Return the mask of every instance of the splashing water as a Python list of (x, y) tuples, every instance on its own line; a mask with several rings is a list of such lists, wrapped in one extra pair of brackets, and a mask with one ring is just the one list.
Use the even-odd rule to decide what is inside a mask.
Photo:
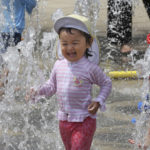
[[(9, 47), (7, 53), (3, 54), (3, 58), (5, 62), (5, 64), (9, 71), (9, 74), (3, 79), (5, 82), (5, 94), (1, 97), (0, 108), (0, 149), (5, 150), (63, 150), (64, 148), (60, 139), (57, 126), (58, 122), (55, 115), (56, 115), (57, 107), (55, 100), (55, 96), (50, 98), (40, 97), (41, 101), (36, 103), (26, 103), (24, 99), (27, 91), (29, 91), (30, 87), (38, 88), (42, 84), (49, 78), (49, 73), (56, 59), (56, 51), (53, 49), (56, 49), (57, 35), (53, 29), (49, 32), (44, 32), (41, 40), (39, 34), (38, 34), (40, 29), (33, 28), (31, 23), (31, 26), (27, 30), (24, 36), (24, 40), (19, 43), (16, 47)], [(96, 30), (96, 24), (100, 8), (99, 0), (77, 0), (74, 12), (80, 14), (87, 16), (91, 20), (91, 24), (94, 34)], [(58, 18), (63, 16), (63, 12), (59, 9), (52, 15), (52, 21), (55, 22)], [(37, 15), (37, 25), (39, 22), (38, 13)], [(99, 146), (97, 149), (93, 144), (94, 150), (99, 149)], [(30, 20), (32, 23), (32, 16)], [(0, 16), (1, 20), (3, 16)]]
[[(135, 139), (136, 143), (134, 149), (135, 150), (139, 149), (138, 146), (138, 145), (140, 142), (143, 148), (144, 144), (145, 138), (148, 133), (147, 133), (150, 126), (150, 122), (149, 117), (150, 119), (149, 106), (150, 104), (149, 99), (148, 97), (148, 101), (147, 99), (147, 95), (149, 97), (150, 91), (150, 84), (149, 77), (150, 73), (149, 69), (150, 70), (149, 66), (150, 62), (149, 53), (150, 55), (150, 46), (149, 46), (146, 51), (145, 56), (144, 54), (144, 59), (138, 60), (135, 64), (135, 68), (137, 71), (139, 77), (142, 78), (143, 78), (143, 84), (141, 90), (141, 97), (143, 105), (141, 109), (141, 113), (136, 124), (136, 130), (133, 134), (133, 136)], [(147, 111), (145, 110), (146, 108), (147, 106)]]
[(91, 28), (94, 35), (96, 31), (96, 26), (97, 20), (99, 16), (100, 7), (100, 3), (99, 0), (77, 0), (75, 5), (74, 12), (74, 13), (82, 15), (88, 18), (89, 18), (89, 19), (91, 23)]
[[(8, 76), (5, 76), (3, 80), (4, 82), (5, 88), (3, 88), (5, 94), (0, 97), (1, 101), (0, 106), (0, 131), (1, 136), (0, 149), (7, 150), (11, 149), (14, 150), (46, 150), (55, 149), (62, 150), (62, 145), (60, 141), (58, 130), (56, 124), (58, 124), (56, 119), (56, 107), (55, 96), (49, 99), (42, 97), (40, 102), (32, 104), (32, 102), (26, 103), (25, 100), (25, 96), (30, 87), (38, 88), (38, 86), (44, 83), (49, 77), (49, 73), (56, 59), (56, 52), (55, 47), (56, 43), (57, 35), (54, 30), (48, 33), (43, 33), (43, 37), (40, 41), (40, 44), (37, 51), (38, 37), (36, 31), (33, 27), (29, 27), (25, 35), (24, 36), (24, 40), (20, 42), (17, 46), (8, 48), (6, 53), (2, 55), (3, 59), (5, 63), (5, 67), (9, 70)], [(57, 18), (62, 16), (62, 12), (60, 10), (53, 14), (53, 21)]]
[[(56, 59), (57, 39), (57, 35), (53, 29), (49, 32), (43, 32), (43, 38), (39, 40), (40, 34), (40, 27), (41, 26), (37, 25), (37, 29), (33, 28), (31, 23), (29, 29), (27, 29), (22, 41), (18, 45), (14, 47), (9, 47), (6, 53), (2, 54), (3, 59), (5, 63), (4, 67), (6, 67), (9, 71), (8, 76), (5, 76), (3, 80), (5, 87), (3, 88), (4, 94), (0, 98), (1, 102), (0, 103), (0, 149), (7, 150), (11, 149), (14, 150), (62, 150), (63, 148), (62, 143), (60, 139), (57, 126), (58, 122), (55, 115), (56, 115), (57, 107), (55, 100), (55, 96), (50, 98), (40, 97), (40, 101), (36, 103), (31, 103), (33, 102), (26, 103), (25, 100), (26, 93), (29, 91), (30, 87), (38, 88), (42, 84), (49, 78), (49, 73)], [(93, 28), (93, 32), (95, 31), (96, 21), (98, 17), (99, 11), (99, 1), (94, 0), (92, 1), (87, 1), (85, 4), (80, 1), (80, 6), (76, 4), (75, 9), (75, 13), (80, 13), (79, 7), (82, 10), (83, 15), (88, 16), (92, 22)], [(63, 16), (63, 12), (59, 9), (52, 15), (52, 21), (55, 22), (59, 18)], [(0, 10), (0, 18), (1, 22), (0, 27), (4, 24), (2, 24), (4, 18), (3, 17), (1, 9)], [(38, 10), (36, 10), (37, 20), (37, 24), (39, 23), (39, 19)], [(30, 20), (32, 23), (32, 15)], [(1, 3), (0, 4), (0, 8), (2, 8)]]

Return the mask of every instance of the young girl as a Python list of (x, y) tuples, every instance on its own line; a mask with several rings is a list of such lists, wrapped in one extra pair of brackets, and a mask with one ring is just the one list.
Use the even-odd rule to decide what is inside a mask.
[[(88, 19), (82, 16), (73, 14), (69, 16), (58, 19), (55, 23), (54, 26), (55, 31), (58, 33), (61, 47), (62, 54), (65, 59), (57, 60), (51, 73), (50, 79), (35, 92), (33, 88), (30, 94), (33, 96), (42, 95), (51, 96), (56, 93), (59, 105), (59, 109), (58, 114), (60, 134), (66, 150), (90, 150), (90, 148), (96, 127), (96, 114), (99, 107), (103, 112), (105, 109), (105, 101), (110, 93), (112, 86), (111, 80), (103, 73), (99, 66), (89, 61), (87, 58), (91, 56), (89, 49), (91, 47), (93, 39), (92, 35), (90, 31)], [(97, 84), (100, 88), (99, 94), (96, 98), (92, 99), (91, 93), (93, 84)]]

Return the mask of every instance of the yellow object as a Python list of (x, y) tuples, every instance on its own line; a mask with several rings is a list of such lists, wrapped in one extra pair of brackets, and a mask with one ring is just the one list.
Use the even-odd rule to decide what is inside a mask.
[(137, 78), (137, 72), (135, 71), (111, 71), (113, 72), (109, 72), (108, 75), (109, 77), (114, 78)]

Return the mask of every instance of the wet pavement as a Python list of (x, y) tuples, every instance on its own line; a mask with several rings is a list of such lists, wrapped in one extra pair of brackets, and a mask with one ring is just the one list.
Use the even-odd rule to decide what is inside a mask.
[[(137, 108), (137, 104), (141, 99), (141, 88), (143, 80), (127, 79), (120, 79), (118, 80), (113, 80), (113, 85), (112, 92), (107, 101), (107, 111), (103, 113), (99, 111), (98, 115), (97, 124), (97, 129), (94, 138), (91, 150), (133, 150), (133, 146), (128, 143), (128, 138), (131, 138), (134, 130), (135, 130), (135, 125), (130, 122), (133, 117), (137, 118), (140, 114)], [(75, 2), (75, 0), (68, 1), (64, 0), (44, 0), (40, 1), (39, 8), (39, 18), (38, 22), (42, 30), (50, 31), (52, 24), (50, 17), (55, 10), (59, 8), (63, 9), (64, 13), (67, 14), (73, 11)], [(147, 45), (145, 41), (147, 33), (150, 31), (148, 27), (150, 24), (147, 16), (143, 6), (137, 6), (133, 20), (133, 35), (139, 36), (133, 39), (133, 44), (134, 48), (138, 50), (145, 51), (147, 47)], [(107, 24), (106, 26), (107, 18), (106, 11), (107, 5), (106, 0), (101, 0), (101, 7), (100, 16), (97, 27), (99, 31), (101, 47), (101, 49), (103, 52), (107, 44), (106, 39), (106, 30)], [(21, 150), (17, 147), (19, 143), (19, 140), (24, 138), (24, 133), (17, 131), (14, 133), (11, 129), (7, 129), (4, 125), (1, 129), (0, 134), (4, 133), (4, 137), (1, 141), (9, 139), (7, 142), (13, 138), (15, 138), (11, 140), (17, 145), (12, 148), (7, 148), (9, 149)], [(42, 130), (37, 130), (40, 134), (38, 141), (42, 135), (43, 139), (47, 137), (53, 139), (51, 145), (50, 143), (51, 141), (46, 142), (52, 146), (57, 150), (56, 145), (58, 144), (56, 140), (60, 141), (60, 137), (52, 132), (53, 128), (48, 128), (47, 132), (43, 127)], [(109, 66), (110, 71), (121, 70), (122, 69), (125, 70), (129, 68), (122, 68), (116, 64), (113, 67)], [(5, 144), (0, 142), (0, 150), (4, 150)], [(34, 123), (38, 125), (37, 121), (41, 119), (37, 117)], [(34, 141), (30, 140), (28, 144), (34, 144)], [(27, 22), (27, 26), (31, 25), (31, 21)], [(19, 109), (19, 115), (23, 112)], [(38, 109), (36, 115), (38, 116), (39, 111)], [(37, 23), (36, 16), (35, 19), (36, 21), (32, 23)], [(52, 113), (50, 117), (55, 117)], [(55, 120), (50, 118), (49, 118), (46, 120)], [(104, 68), (108, 66), (105, 64)], [(50, 131), (53, 133), (46, 133)], [(97, 88), (93, 91), (96, 92)], [(53, 125), (57, 128), (56, 124)], [(139, 16), (143, 16), (140, 19)], [(53, 111), (49, 110), (51, 113)], [(17, 118), (15, 122), (17, 123)], [(41, 150), (37, 148), (36, 150)], [(48, 149), (48, 147), (45, 149), (44, 150)], [(23, 123), (24, 126), (24, 119)]]
[[(32, 25), (30, 19), (27, 15), (27, 22), (26, 26), (34, 25), (35, 26), (40, 25), (41, 29), (43, 30), (50, 31), (50, 30), (53, 26), (53, 22), (51, 21), (51, 17), (54, 12), (58, 9), (60, 9), (64, 12), (64, 16), (65, 15), (72, 13), (74, 9), (75, 4), (77, 0), (39, 0), (38, 6), (38, 19), (39, 17), (38, 23), (40, 24), (37, 24), (37, 17), (36, 15), (35, 20), (32, 20)], [(133, 31), (133, 37), (138, 37), (143, 35), (147, 35), (150, 31), (150, 21), (147, 14), (142, 1), (140, 0), (132, 0), (136, 3), (133, 6), (133, 21), (132, 19), (133, 25), (132, 27)], [(98, 35), (106, 37), (107, 25), (107, 0), (100, 0), (100, 8), (99, 17), (97, 21), (97, 25)], [(37, 12), (37, 10), (35, 10), (34, 14), (36, 14)]]
[(128, 139), (132, 137), (133, 132), (135, 128), (134, 124), (131, 123), (131, 120), (134, 116), (134, 118), (138, 117), (140, 113), (137, 108), (137, 103), (140, 101), (141, 95), (140, 96), (141, 91), (140, 87), (142, 86), (142, 80), (114, 80), (113, 83), (113, 87), (112, 92), (107, 101), (107, 111), (103, 113), (99, 111), (97, 122), (97, 130), (94, 139), (92, 150), (133, 150), (133, 145), (132, 145), (128, 143)]
[[(137, 107), (139, 101), (144, 101), (142, 100), (141, 100), (142, 90), (143, 80), (141, 79), (112, 79), (112, 90), (111, 94), (107, 100), (107, 108), (106, 112), (102, 113), (103, 112), (99, 112), (97, 122), (97, 130), (94, 139), (92, 150), (132, 150), (134, 149), (133, 145), (129, 144), (128, 141), (129, 138), (132, 138), (133, 135), (135, 130), (135, 124), (131, 123), (131, 119), (134, 118), (139, 119), (137, 118), (141, 115)], [(112, 71), (116, 71), (135, 70), (133, 66), (126, 63), (127, 64), (121, 66), (120, 64), (115, 63), (111, 64), (107, 64), (107, 62), (101, 62), (100, 65), (106, 72)], [(133, 38), (132, 43), (133, 47), (137, 50), (142, 51), (144, 54), (147, 49), (148, 46), (146, 42), (144, 37), (138, 38), (139, 37)], [(107, 44), (107, 40), (103, 37), (99, 37), (100, 42), (102, 43), (101, 46), (101, 51), (105, 53), (105, 48)]]
[[(26, 143), (26, 140), (24, 141), (25, 136), (28, 140), (27, 143), (28, 143), (25, 147), (20, 149), (22, 150), (26, 150), (26, 148), (34, 150), (42, 150), (37, 147), (37, 143), (41, 143), (47, 139), (48, 139), (47, 146), (46, 148), (43, 144), (39, 145), (46, 150), (51, 150), (55, 149), (64, 150), (64, 148), (58, 148), (60, 143), (62, 146), (61, 140), (59, 134), (57, 121), (55, 121), (55, 107), (56, 103), (54, 102), (55, 98), (48, 102), (48, 106), (45, 102), (40, 104), (36, 104), (32, 106), (27, 105), (22, 102), (18, 102), (13, 104), (5, 113), (1, 110), (3, 113), (1, 116), (1, 121), (3, 121), (3, 125), (0, 134), (1, 135), (0, 149), (3, 150), (5, 149), (5, 141), (7, 144), (11, 143), (9, 149), (7, 146), (6, 150), (15, 150), (20, 150), (19, 146), (21, 146), (21, 140), (23, 141), (22, 144)], [(125, 80), (113, 80), (112, 92), (111, 93), (107, 100), (107, 110), (104, 112), (98, 112), (97, 123), (97, 127), (96, 131), (92, 145), (91, 150), (133, 150), (133, 146), (128, 143), (128, 139), (131, 138), (135, 127), (131, 122), (131, 119), (139, 116), (140, 114), (137, 108), (137, 104), (141, 99), (141, 92), (142, 80), (129, 80), (123, 79)], [(99, 89), (95, 86), (93, 92), (95, 96)], [(9, 119), (13, 119), (14, 122), (10, 122)]]

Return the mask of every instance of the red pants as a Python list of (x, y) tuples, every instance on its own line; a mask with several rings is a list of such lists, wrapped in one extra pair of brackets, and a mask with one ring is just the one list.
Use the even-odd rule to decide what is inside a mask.
[(93, 119), (89, 117), (88, 117), (83, 121), (85, 122), (74, 122), (60, 121), (59, 123), (59, 127), (62, 140), (65, 146), (66, 150), (90, 150), (91, 145), (94, 133), (96, 129), (96, 119)]

